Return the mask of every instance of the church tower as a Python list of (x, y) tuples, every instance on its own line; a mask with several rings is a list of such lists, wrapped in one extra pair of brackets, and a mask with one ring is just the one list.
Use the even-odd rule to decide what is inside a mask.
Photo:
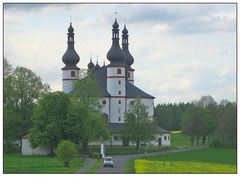
[(110, 62), (110, 64), (106, 66), (107, 68), (107, 90), (111, 96), (110, 101), (109, 123), (124, 123), (124, 115), (126, 107), (126, 72), (126, 66), (124, 62), (124, 54), (119, 45), (119, 31), (118, 26), (119, 28), (116, 17), (115, 20), (112, 26), (113, 27), (112, 32), (112, 45), (110, 49), (107, 54), (107, 58)]
[(124, 54), (124, 60), (127, 67), (126, 70), (127, 70), (126, 73), (127, 78), (130, 83), (134, 84), (134, 72), (135, 70), (130, 66), (134, 63), (134, 59), (133, 57), (129, 51), (128, 35), (128, 31), (126, 27), (126, 24), (124, 24), (124, 29), (122, 31), (122, 50)]
[(66, 93), (69, 93), (73, 88), (73, 81), (79, 79), (79, 71), (80, 69), (76, 66), (80, 59), (79, 55), (77, 53), (74, 48), (74, 28), (72, 27), (72, 23), (70, 23), (70, 25), (68, 29), (67, 38), (67, 42), (68, 46), (67, 49), (62, 58), (62, 60), (65, 65), (62, 69), (62, 91)]

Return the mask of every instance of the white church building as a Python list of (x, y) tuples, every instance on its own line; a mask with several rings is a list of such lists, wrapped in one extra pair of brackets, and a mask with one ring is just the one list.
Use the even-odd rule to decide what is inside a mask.
[[(120, 37), (119, 32), (119, 25), (116, 18), (112, 26), (112, 45), (106, 56), (110, 64), (101, 66), (97, 62), (95, 66), (91, 59), (88, 65), (88, 73), (94, 72), (98, 84), (101, 89), (101, 93), (102, 97), (100, 101), (102, 105), (102, 112), (108, 123), (108, 126), (111, 136), (109, 141), (105, 141), (104, 144), (109, 145), (134, 145), (130, 142), (128, 140), (122, 139), (121, 132), (124, 124), (125, 114), (133, 104), (135, 98), (140, 98), (141, 102), (146, 105), (149, 119), (153, 121), (154, 109), (154, 97), (138, 88), (134, 83), (134, 74), (135, 70), (133, 67), (134, 59), (129, 50), (129, 38), (128, 31), (125, 24), (122, 33), (122, 48), (119, 44)], [(80, 75), (80, 69), (77, 65), (81, 59), (75, 50), (74, 45), (74, 29), (71, 22), (67, 34), (67, 49), (62, 58), (62, 60), (65, 65), (62, 69), (62, 91), (70, 95), (74, 93), (73, 82), (75, 80), (79, 80), (83, 79)], [(149, 143), (157, 146), (170, 146), (170, 132), (158, 126), (157, 125), (154, 139)], [(23, 154), (31, 154), (31, 149), (28, 143), (23, 143), (23, 148), (22, 150)], [(45, 150), (41, 150), (41, 152), (32, 149), (32, 154), (44, 154)], [(25, 136), (24, 142), (28, 139)], [(90, 144), (98, 144), (93, 142)]]

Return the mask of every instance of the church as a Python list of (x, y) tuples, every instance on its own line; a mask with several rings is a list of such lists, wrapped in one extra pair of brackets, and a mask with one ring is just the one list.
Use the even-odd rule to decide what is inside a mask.
[[(138, 97), (140, 98), (142, 103), (147, 107), (148, 115), (149, 120), (153, 120), (154, 108), (154, 97), (138, 88), (134, 83), (134, 74), (135, 70), (133, 66), (134, 59), (129, 50), (129, 38), (128, 31), (125, 23), (122, 32), (122, 45), (120, 48), (119, 39), (120, 41), (119, 26), (116, 17), (112, 27), (112, 45), (106, 55), (107, 58), (110, 64), (101, 66), (97, 62), (95, 66), (91, 58), (87, 67), (88, 73), (94, 72), (99, 88), (101, 88), (101, 99), (100, 101), (103, 107), (102, 110), (103, 116), (106, 118), (111, 136), (110, 140), (104, 143), (111, 145), (131, 145), (131, 143), (121, 138), (121, 130), (123, 126), (125, 117), (124, 116), (129, 109), (130, 105), (134, 105), (134, 99)], [(74, 93), (73, 82), (75, 80), (81, 80), (80, 73), (80, 69), (77, 65), (81, 59), (75, 50), (74, 45), (74, 29), (71, 22), (67, 34), (68, 39), (67, 43), (68, 47), (62, 58), (62, 60), (65, 65), (62, 69), (62, 91), (71, 95)], [(156, 130), (155, 140), (150, 143), (161, 146), (170, 145), (170, 132), (158, 126)]]
[[(122, 33), (122, 47), (120, 47), (119, 40), (120, 40), (119, 31), (119, 25), (116, 18), (112, 26), (112, 45), (106, 55), (107, 58), (111, 64), (100, 66), (98, 63), (94, 64), (91, 59), (87, 67), (88, 73), (94, 72), (98, 85), (101, 90), (101, 97), (100, 102), (102, 105), (102, 109), (103, 117), (107, 120), (110, 133), (110, 139), (104, 142), (105, 145), (118, 145), (122, 146), (136, 145), (122, 138), (121, 134), (125, 119), (124, 114), (130, 109), (130, 105), (134, 105), (134, 99), (139, 97), (141, 101), (147, 108), (149, 120), (153, 120), (154, 110), (154, 97), (138, 88), (134, 83), (134, 74), (135, 70), (133, 67), (134, 59), (129, 50), (129, 38), (128, 31), (125, 23)], [(66, 65), (62, 69), (62, 91), (70, 95), (74, 93), (73, 81), (85, 78), (81, 76), (80, 69), (77, 65), (81, 60), (74, 47), (74, 29), (71, 22), (67, 34), (67, 49), (62, 58), (62, 62)], [(158, 126), (155, 128), (154, 140), (148, 143), (155, 146), (170, 146), (171, 142), (170, 132)], [(50, 153), (50, 149), (40, 146), (34, 149), (31, 147), (28, 139), (28, 135), (22, 137), (22, 155), (46, 155)], [(91, 142), (90, 145), (99, 145), (101, 142)]]

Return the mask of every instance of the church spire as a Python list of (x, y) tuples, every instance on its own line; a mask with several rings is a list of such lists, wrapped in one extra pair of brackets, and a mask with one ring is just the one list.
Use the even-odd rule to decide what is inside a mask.
[(124, 60), (127, 66), (130, 68), (134, 61), (134, 59), (132, 55), (130, 54), (129, 50), (128, 35), (129, 37), (128, 32), (128, 31), (126, 27), (126, 23), (124, 19), (124, 29), (122, 31), (122, 50), (124, 54)]
[[(114, 66), (115, 65), (124, 65), (124, 55), (119, 45), (119, 28), (118, 30), (119, 25), (117, 21), (117, 19), (115, 15), (115, 20), (112, 26), (113, 27), (112, 32), (112, 45), (110, 49), (107, 54), (107, 57), (110, 62), (110, 65)], [(116, 16), (116, 11), (115, 14)]]
[(79, 62), (80, 58), (76, 51), (75, 52), (74, 45), (74, 28), (72, 26), (72, 22), (70, 22), (70, 26), (69, 26), (67, 35), (68, 35), (67, 41), (68, 47), (62, 58), (62, 60), (65, 65), (64, 69), (65, 68), (77, 68), (76, 64)]

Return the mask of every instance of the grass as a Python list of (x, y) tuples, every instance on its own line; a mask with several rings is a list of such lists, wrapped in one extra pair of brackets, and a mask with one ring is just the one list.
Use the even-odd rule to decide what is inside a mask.
[[(145, 147), (140, 147), (137, 151), (135, 146), (105, 146), (106, 151), (105, 154), (108, 155), (115, 155), (132, 154), (137, 154), (144, 153), (145, 151)], [(175, 147), (166, 147), (152, 146), (148, 146), (146, 149), (147, 152), (156, 152), (164, 150), (175, 149)], [(100, 153), (100, 146), (91, 146), (91, 153)]]
[(236, 173), (236, 149), (226, 149), (208, 148), (206, 149), (193, 150), (188, 152), (183, 152), (165, 155), (152, 157), (147, 157), (142, 159), (138, 159), (134, 161), (135, 172), (138, 173), (174, 173), (172, 174), (179, 173), (232, 173)]
[(183, 134), (182, 133), (181, 131), (172, 131), (171, 134), (171, 146), (191, 146), (190, 137)]
[(4, 154), (3, 160), (4, 164), (3, 172), (6, 173), (28, 173), (35, 174), (40, 173), (45, 174), (52, 173), (56, 174), (61, 173), (72, 173), (76, 171), (82, 167), (83, 165), (83, 161), (78, 157), (74, 157), (72, 161), (70, 163), (69, 167), (63, 167), (63, 162), (60, 161), (57, 157), (53, 156), (54, 157), (46, 156), (23, 156), (20, 154)]
[(100, 160), (97, 160), (95, 164), (90, 168), (87, 170), (88, 175), (89, 174), (93, 174), (99, 170), (103, 165), (103, 159), (98, 159)]
[(130, 174), (134, 174), (135, 173), (134, 166), (134, 160), (130, 160), (124, 165), (124, 169), (125, 173)]

